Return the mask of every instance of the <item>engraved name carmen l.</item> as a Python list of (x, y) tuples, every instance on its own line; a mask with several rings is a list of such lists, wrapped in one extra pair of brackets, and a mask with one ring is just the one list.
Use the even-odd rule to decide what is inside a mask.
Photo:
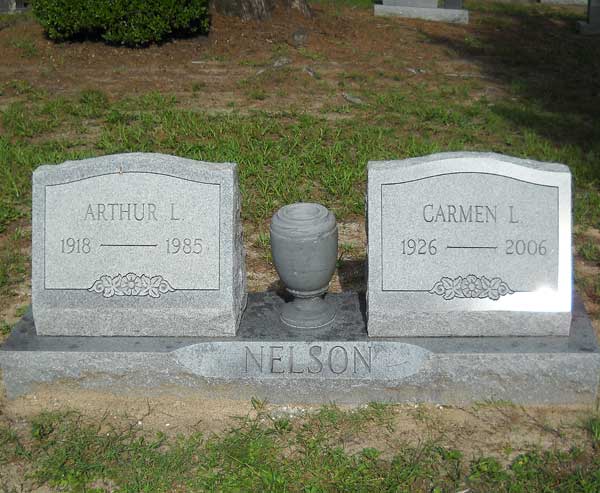
[(294, 345), (285, 346), (281, 345), (262, 346), (253, 350), (249, 346), (244, 346), (244, 373), (257, 372), (275, 374), (321, 374), (324, 370), (336, 375), (347, 374), (370, 374), (372, 369), (372, 346), (360, 350), (357, 346), (347, 347), (336, 345), (324, 351), (323, 346), (315, 344), (308, 347), (307, 353), (300, 354)]
[[(459, 204), (438, 204), (428, 203), (423, 206), (422, 211), (422, 217), (425, 222), (430, 223), (498, 223), (499, 206), (495, 204), (491, 205)], [(513, 205), (508, 205), (507, 209), (500, 207), (502, 219), (504, 211), (506, 213), (506, 222), (510, 224), (515, 224), (520, 223), (519, 217)]]

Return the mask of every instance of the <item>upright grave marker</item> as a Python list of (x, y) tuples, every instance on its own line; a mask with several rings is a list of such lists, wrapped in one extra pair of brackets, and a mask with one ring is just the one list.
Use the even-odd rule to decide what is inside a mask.
[(583, 34), (600, 34), (600, 0), (588, 0), (588, 7), (587, 22), (579, 21), (577, 25), (579, 30)]
[(370, 162), (368, 173), (368, 330), (370, 336), (445, 336), (568, 335), (571, 321), (571, 179), (569, 169), (563, 165), (524, 160), (493, 154), (469, 153), (446, 153), (402, 161)]
[(37, 168), (33, 177), (33, 247), (32, 304), (37, 332), (41, 335), (73, 335), (234, 336), (246, 301), (244, 259), (239, 216), (240, 203), (235, 164), (205, 163), (166, 155), (135, 153), (102, 157)]

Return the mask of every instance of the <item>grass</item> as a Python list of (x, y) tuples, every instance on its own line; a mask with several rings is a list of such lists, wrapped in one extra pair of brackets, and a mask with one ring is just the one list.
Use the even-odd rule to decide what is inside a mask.
[(596, 263), (600, 263), (600, 247), (596, 241), (589, 239), (583, 241), (579, 247), (578, 251), (580, 256), (586, 261)]
[(45, 412), (33, 418), (27, 433), (0, 427), (0, 464), (21, 464), (34, 485), (76, 492), (110, 490), (124, 492), (218, 491), (325, 492), (394, 492), (419, 493), (468, 491), (473, 493), (482, 492), (597, 492), (600, 488), (600, 456), (594, 451), (600, 429), (597, 417), (592, 417), (586, 426), (589, 432), (589, 443), (567, 451), (533, 449), (517, 456), (507, 464), (492, 456), (467, 458), (458, 450), (427, 440), (418, 444), (398, 443), (391, 455), (373, 447), (359, 448), (351, 452), (343, 444), (344, 437), (361, 437), (372, 426), (391, 427), (392, 407), (379, 404), (372, 404), (354, 411), (342, 411), (334, 406), (324, 406), (316, 412), (297, 418), (273, 416), (263, 409), (261, 401), (254, 401), (257, 411), (253, 417), (240, 418), (234, 426), (223, 433), (207, 436), (197, 433), (186, 436), (168, 437), (161, 433), (153, 434), (136, 426), (116, 425), (105, 419), (92, 421), (76, 413)]
[(465, 0), (464, 4), (464, 8), (472, 11), (491, 14), (498, 14), (525, 17), (541, 17), (554, 19), (573, 20), (580, 20), (582, 16), (578, 13), (572, 10), (561, 9), (549, 4), (530, 4), (517, 2), (513, 3), (503, 2), (489, 2), (481, 0)]
[(20, 283), (24, 281), (26, 270), (27, 257), (20, 250), (17, 235), (14, 234), (0, 246), (0, 294), (9, 294), (13, 288)]
[(33, 40), (25, 38), (15, 39), (11, 42), (12, 46), (13, 46), (21, 51), (23, 57), (28, 58), (32, 58), (38, 56), (39, 52), (37, 46)]
[[(107, 154), (137, 151), (166, 153), (210, 162), (231, 161), (238, 162), (243, 202), (242, 211), (244, 222), (261, 225), (281, 206), (298, 201), (316, 201), (332, 209), (340, 221), (363, 213), (367, 161), (372, 160), (409, 158), (436, 152), (466, 150), (499, 152), (519, 157), (566, 163), (571, 167), (575, 181), (574, 214), (576, 226), (600, 228), (600, 119), (586, 119), (580, 112), (565, 113), (562, 108), (552, 110), (536, 101), (504, 99), (492, 102), (484, 98), (472, 99), (480, 89), (478, 81), (459, 81), (452, 86), (432, 88), (412, 80), (376, 93), (369, 88), (370, 80), (357, 74), (342, 74), (340, 81), (357, 85), (351, 90), (367, 104), (332, 106), (328, 110), (343, 117), (334, 119), (309, 114), (292, 107), (276, 111), (238, 111), (234, 105), (229, 113), (210, 113), (183, 107), (174, 96), (155, 92), (132, 97), (113, 98), (99, 89), (87, 89), (73, 96), (53, 96), (22, 81), (12, 81), (4, 86), (13, 95), (12, 102), (0, 109), (0, 234), (16, 220), (29, 214), (31, 195), (31, 173), (38, 165)], [(18, 283), (27, 258), (3, 249), (3, 262), (0, 268), (0, 287)], [(249, 101), (264, 100), (269, 92), (261, 85), (246, 88)], [(554, 137), (569, 136), (568, 144)], [(588, 256), (594, 256), (591, 248), (583, 247)]]
[[(447, 91), (434, 91), (413, 86), (402, 93), (390, 91), (374, 96), (362, 93), (360, 97), (368, 100), (369, 108), (354, 107), (351, 118), (333, 121), (297, 111), (209, 114), (180, 107), (172, 96), (155, 93), (113, 100), (99, 90), (87, 90), (74, 97), (57, 97), (31, 90), (21, 101), (11, 103), (0, 111), (3, 131), (0, 136), (0, 230), (4, 229), (29, 207), (32, 170), (38, 165), (97, 155), (136, 151), (162, 152), (208, 161), (235, 161), (239, 163), (244, 219), (257, 223), (266, 220), (281, 205), (300, 200), (319, 201), (332, 208), (340, 219), (364, 212), (365, 168), (368, 160), (412, 157), (441, 151), (464, 150), (490, 150), (528, 158), (569, 163), (578, 187), (575, 204), (576, 223), (600, 225), (600, 197), (598, 193), (597, 158), (600, 154), (599, 140), (584, 146), (562, 146), (532, 131), (523, 131), (524, 121), (515, 123), (512, 103), (488, 104), (485, 100), (465, 103), (460, 96), (448, 99)], [(535, 117), (539, 109), (532, 105), (520, 108), (523, 120)], [(555, 126), (564, 131), (575, 123), (557, 115)], [(580, 124), (600, 136), (600, 121)], [(265, 90), (249, 93), (251, 99), (263, 99)], [(440, 98), (447, 98), (444, 107), (439, 105)], [(511, 118), (503, 117), (510, 111)]]

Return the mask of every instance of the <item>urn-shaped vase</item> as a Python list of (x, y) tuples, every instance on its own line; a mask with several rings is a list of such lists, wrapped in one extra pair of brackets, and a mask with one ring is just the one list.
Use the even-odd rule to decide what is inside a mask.
[(297, 203), (285, 206), (275, 213), (272, 219), (270, 228), (272, 257), (277, 271), (288, 292), (294, 296), (294, 300), (282, 306), (280, 318), (287, 325), (302, 329), (309, 329), (322, 327), (332, 322), (335, 317), (335, 308), (322, 297), (326, 292), (335, 269), (337, 256), (338, 230), (334, 214), (319, 203)]

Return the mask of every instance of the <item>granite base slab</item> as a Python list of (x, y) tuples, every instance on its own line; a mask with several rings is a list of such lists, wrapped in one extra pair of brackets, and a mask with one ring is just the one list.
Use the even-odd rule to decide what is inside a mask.
[(584, 35), (596, 35), (600, 34), (600, 22), (592, 23), (582, 21), (578, 21), (577, 28), (578, 32)]
[(386, 6), (401, 6), (405, 7), (426, 8), (437, 8), (438, 4), (438, 0), (382, 0), (382, 4)]
[(469, 18), (469, 14), (468, 10), (459, 9), (429, 8), (403, 6), (381, 5), (374, 4), (374, 16), (396, 16), (408, 18), (454, 23), (468, 24)]
[(354, 293), (328, 295), (327, 301), (336, 305), (338, 311), (335, 321), (330, 326), (314, 331), (299, 332), (282, 325), (277, 314), (285, 300), (274, 293), (251, 294), (237, 336), (217, 338), (197, 337), (122, 337), (38, 336), (30, 312), (14, 327), (11, 335), (0, 349), (0, 360), (7, 397), (12, 399), (54, 384), (68, 384), (80, 389), (104, 391), (116, 394), (169, 395), (246, 400), (255, 397), (274, 403), (319, 403), (360, 404), (372, 401), (393, 402), (424, 402), (458, 405), (489, 399), (505, 400), (528, 405), (596, 405), (600, 357), (595, 333), (581, 301), (575, 300), (570, 336), (522, 337), (385, 338), (369, 338), (366, 331), (364, 298)]

